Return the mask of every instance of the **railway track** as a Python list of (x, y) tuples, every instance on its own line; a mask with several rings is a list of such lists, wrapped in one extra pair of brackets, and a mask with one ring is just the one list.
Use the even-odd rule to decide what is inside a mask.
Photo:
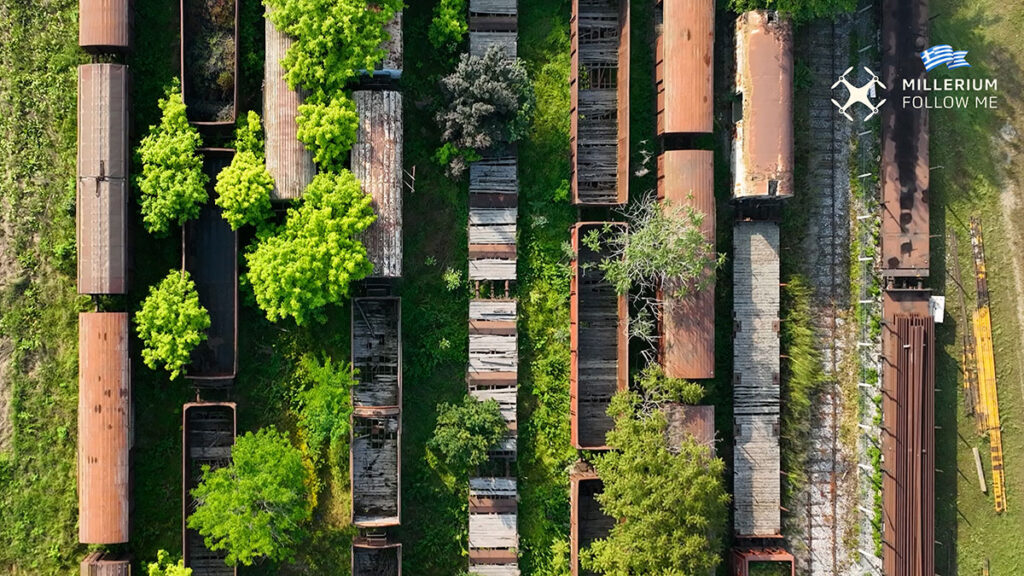
[(843, 455), (839, 437), (843, 408), (839, 374), (843, 341), (841, 312), (848, 307), (849, 279), (848, 251), (849, 241), (849, 125), (831, 104), (833, 83), (848, 66), (849, 19), (837, 22), (816, 22), (809, 28), (808, 51), (801, 60), (810, 68), (812, 82), (810, 90), (808, 147), (810, 155), (807, 194), (811, 195), (808, 234), (804, 251), (808, 278), (813, 289), (812, 309), (815, 315), (815, 330), (826, 380), (812, 403), (810, 450), (806, 465), (807, 480), (804, 527), (807, 545), (804, 571), (813, 576), (838, 576), (850, 564), (843, 542), (850, 501), (844, 498), (844, 486), (853, 466)]

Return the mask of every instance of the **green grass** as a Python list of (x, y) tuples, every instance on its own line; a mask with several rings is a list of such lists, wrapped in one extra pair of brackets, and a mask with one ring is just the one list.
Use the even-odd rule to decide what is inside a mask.
[(0, 455), (0, 572), (43, 575), (66, 574), (75, 569), (85, 549), (77, 543), (76, 455), (77, 433), (77, 312), (86, 309), (87, 300), (75, 294), (74, 192), (76, 121), (76, 65), (85, 60), (77, 47), (77, 3), (69, 0), (35, 4), (3, 0), (0, 6), (6, 24), (0, 30), (0, 238), (0, 269), (5, 277), (0, 283), (0, 358), (6, 359), (2, 380), (9, 393), (10, 443)]
[[(932, 231), (931, 286), (947, 296), (946, 322), (938, 328), (936, 420), (937, 465), (937, 571), (946, 574), (980, 574), (986, 560), (990, 561), (992, 574), (1015, 574), (1024, 563), (1024, 541), (1020, 537), (1020, 527), (1024, 525), (1024, 391), (1021, 386), (1021, 339), (1017, 313), (1019, 292), (1014, 280), (1012, 258), (1021, 258), (1022, 238), (1019, 182), (1024, 174), (1018, 157), (1008, 162), (996, 144), (999, 129), (1009, 122), (1020, 133), (1024, 125), (1013, 112), (1021, 107), (1019, 71), (1024, 60), (1021, 56), (1024, 40), (1018, 32), (1024, 20), (1024, 8), (1018, 4), (984, 0), (968, 3), (951, 0), (938, 0), (932, 4), (932, 39), (970, 49), (972, 69), (940, 72), (935, 76), (998, 78), (1000, 109), (935, 110), (931, 113)], [(986, 247), (1007, 483), (1008, 511), (1000, 516), (994, 514), (990, 486), (988, 497), (979, 491), (970, 447), (980, 448), (986, 468), (986, 479), (991, 483), (987, 442), (976, 435), (973, 424), (964, 414), (959, 374), (961, 317), (954, 283), (945, 281), (946, 258), (945, 233), (952, 228), (961, 234), (961, 266), (968, 284), (968, 307), (973, 305), (973, 285), (968, 278), (973, 266), (967, 254), (967, 236), (956, 218), (966, 221), (970, 215), (980, 215), (985, 231)], [(1004, 212), (1017, 223), (1014, 230), (1007, 229)], [(1016, 202), (1016, 206), (1004, 207), (1003, 197)]]

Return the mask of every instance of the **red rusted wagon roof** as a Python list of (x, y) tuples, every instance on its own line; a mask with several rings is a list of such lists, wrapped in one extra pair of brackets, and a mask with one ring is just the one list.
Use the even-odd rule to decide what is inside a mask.
[(713, 129), (713, 59), (715, 0), (660, 0), (657, 14), (656, 57), (657, 109), (657, 128), (659, 134), (686, 133), (710, 133)]

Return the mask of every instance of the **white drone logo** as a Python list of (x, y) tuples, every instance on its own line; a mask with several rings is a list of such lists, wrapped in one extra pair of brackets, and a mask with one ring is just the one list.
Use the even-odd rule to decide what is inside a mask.
[(845, 104), (841, 105), (833, 98), (832, 102), (846, 118), (852, 121), (853, 119), (847, 111), (852, 106), (857, 103), (863, 104), (871, 111), (864, 120), (866, 121), (878, 113), (881, 107), (887, 101), (883, 99), (876, 105), (872, 103), (873, 89), (876, 85), (886, 90), (886, 86), (881, 82), (873, 71), (866, 67), (863, 68), (870, 74), (871, 78), (865, 85), (858, 87), (851, 84), (846, 77), (854, 68), (850, 66), (831, 87), (833, 90), (841, 84), (845, 86), (849, 94), (849, 96)]

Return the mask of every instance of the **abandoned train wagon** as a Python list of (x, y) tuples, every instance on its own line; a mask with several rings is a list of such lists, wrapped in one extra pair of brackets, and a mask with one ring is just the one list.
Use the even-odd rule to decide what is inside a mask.
[(497, 46), (511, 57), (517, 56), (518, 42), (518, 19), (517, 0), (469, 0), (469, 17), (468, 21), (470, 54), (474, 56), (483, 57), (492, 46)]
[(613, 518), (605, 515), (597, 498), (603, 492), (604, 486), (602, 481), (593, 470), (587, 469), (574, 471), (570, 476), (570, 552), (571, 572), (572, 576), (596, 576), (597, 573), (582, 569), (580, 562), (580, 552), (590, 546), (594, 541), (608, 537), (615, 523)]
[(658, 0), (656, 8), (656, 42), (655, 46), (657, 105), (657, 130), (659, 135), (711, 133), (713, 129), (713, 63), (715, 0)]
[(882, 34), (882, 82), (888, 87), (887, 96), (890, 103), (881, 110), (882, 159), (881, 258), (882, 275), (886, 276), (925, 277), (929, 276), (930, 242), (929, 188), (930, 184), (929, 151), (929, 117), (927, 109), (900, 105), (905, 97), (925, 94), (905, 88), (903, 83), (914, 80), (923, 81), (926, 75), (918, 54), (929, 45), (928, 0), (888, 0), (883, 3)]
[[(660, 292), (661, 309), (659, 351), (666, 375), (672, 378), (705, 379), (714, 377), (715, 359), (715, 282), (714, 271), (707, 271), (706, 286), (680, 286), (672, 282), (662, 286)], [(710, 243), (714, 253), (715, 233), (714, 164), (712, 151), (687, 150), (683, 151), (666, 151), (658, 157), (657, 165), (658, 171), (657, 189), (659, 198), (666, 206), (667, 213), (674, 218), (689, 219), (689, 209), (703, 216), (700, 228), (706, 242)]]
[(187, 519), (197, 506), (190, 493), (201, 481), (203, 465), (214, 470), (231, 464), (231, 452), (235, 439), (237, 427), (236, 407), (234, 403), (199, 402), (185, 404), (183, 408), (182, 499), (182, 522), (183, 554), (185, 566), (191, 568), (194, 576), (237, 576), (237, 568), (225, 564), (226, 551), (212, 551), (206, 545), (203, 537), (197, 532), (187, 527)]
[(133, 20), (134, 12), (130, 0), (79, 0), (79, 45), (84, 49), (97, 52), (108, 51), (128, 51), (131, 47)]
[(361, 90), (353, 93), (359, 120), (356, 140), (352, 147), (350, 157), (352, 173), (361, 182), (363, 191), (372, 197), (376, 219), (361, 236), (373, 266), (372, 277), (397, 278), (402, 275), (402, 253), (403, 129), (402, 93), (395, 91), (373, 91)]
[(747, 199), (785, 198), (793, 195), (794, 140), (793, 119), (793, 40), (790, 22), (771, 11), (751, 11), (740, 15), (736, 23), (736, 69), (735, 84), (737, 93), (733, 106), (734, 131), (731, 163), (735, 179), (733, 197), (740, 200)]
[(402, 362), (401, 299), (397, 297), (365, 297), (352, 299), (351, 339), (352, 345), (352, 368), (357, 384), (352, 391), (352, 401), (355, 408), (387, 408), (400, 409), (402, 405)]
[(385, 539), (374, 539), (363, 537), (358, 537), (353, 540), (351, 556), (351, 576), (402, 576), (402, 544), (391, 542)]
[(239, 22), (238, 0), (180, 0), (180, 38), (181, 88), (190, 123), (202, 126), (233, 126), (237, 113), (239, 64), (238, 60)]
[(303, 101), (303, 91), (291, 89), (284, 77), (285, 71), (281, 62), (294, 40), (276, 29), (268, 17), (265, 21), (265, 55), (263, 105), (263, 117), (265, 132), (266, 167), (274, 180), (274, 188), (271, 194), (272, 200), (293, 200), (299, 198), (313, 179), (315, 172), (312, 154), (297, 137), (297, 123), (298, 107)]
[(401, 477), (401, 409), (387, 409), (358, 409), (351, 415), (350, 466), (350, 482), (352, 493), (352, 523), (359, 528), (379, 528), (400, 525), (401, 497), (400, 493)]
[(129, 538), (130, 498), (130, 462), (133, 439), (130, 359), (128, 345), (130, 335), (128, 313), (94, 312), (79, 314), (78, 494), (79, 498), (79, 541), (86, 544), (115, 544), (127, 542)]
[(571, 25), (570, 122), (571, 185), (572, 203), (580, 205), (621, 205), (628, 201), (629, 163), (629, 149), (630, 7), (629, 0), (573, 0)]
[(576, 449), (607, 450), (605, 436), (613, 427), (612, 419), (606, 412), (613, 395), (627, 386), (628, 374), (628, 309), (625, 295), (619, 294), (597, 265), (605, 255), (601, 250), (595, 251), (587, 236), (595, 236), (602, 249), (607, 235), (619, 233), (627, 226), (621, 223), (581, 222), (572, 228), (572, 246), (575, 257), (572, 263), (573, 271), (570, 288), (570, 337), (571, 355), (570, 378), (570, 396), (571, 440)]
[(234, 151), (226, 149), (203, 149), (203, 168), (209, 179), (207, 186), (210, 199), (201, 209), (199, 217), (186, 223), (182, 228), (182, 268), (190, 274), (202, 305), (209, 313), (211, 324), (207, 331), (207, 338), (194, 349), (185, 377), (202, 384), (214, 385), (230, 383), (237, 373), (238, 357), (238, 235), (223, 218), (222, 209), (212, 201), (217, 174), (230, 163)]
[(127, 66), (116, 64), (85, 64), (78, 67), (78, 144), (76, 198), (76, 235), (78, 251), (77, 270), (78, 291), (82, 294), (123, 294), (127, 292), (129, 261), (128, 238), (129, 72)]
[(131, 563), (128, 557), (121, 555), (117, 555), (100, 552), (92, 552), (83, 559), (80, 565), (80, 576), (131, 576)]

